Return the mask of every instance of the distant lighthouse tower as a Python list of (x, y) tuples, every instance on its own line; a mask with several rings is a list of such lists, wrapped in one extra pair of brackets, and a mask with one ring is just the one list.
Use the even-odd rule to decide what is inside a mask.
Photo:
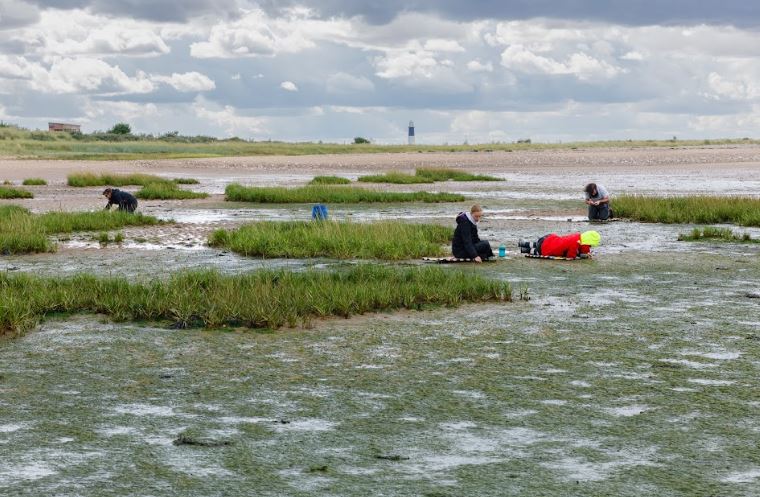
[(408, 132), (408, 144), (410, 145), (414, 145), (415, 143), (415, 130), (413, 121), (409, 121)]

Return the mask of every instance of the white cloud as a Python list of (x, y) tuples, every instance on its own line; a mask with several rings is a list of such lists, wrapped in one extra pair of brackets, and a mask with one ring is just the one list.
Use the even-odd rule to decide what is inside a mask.
[(239, 73), (238, 73), (231, 75), (230, 79), (237, 81), (241, 79), (241, 74)]
[(280, 85), (281, 88), (287, 91), (294, 92), (298, 92), (299, 90), (296, 84), (290, 81), (283, 81)]
[(712, 93), (707, 96), (717, 99), (725, 98), (731, 100), (750, 100), (760, 98), (760, 87), (751, 79), (745, 79), (740, 77), (737, 79), (728, 79), (715, 72), (711, 72), (707, 77), (708, 85)]
[(212, 90), (216, 88), (215, 82), (208, 77), (198, 72), (189, 72), (181, 74), (175, 72), (170, 76), (151, 76), (151, 80), (168, 84), (178, 91), (183, 92), (199, 92)]
[(573, 53), (564, 63), (549, 57), (535, 54), (520, 44), (508, 46), (501, 54), (501, 64), (508, 69), (531, 74), (564, 75), (573, 75), (582, 80), (588, 80), (594, 78), (611, 78), (625, 71), (625, 69), (614, 66), (604, 61), (592, 57), (585, 53)]
[(134, 121), (135, 119), (155, 116), (159, 114), (157, 105), (150, 103), (145, 104), (125, 101), (92, 101), (88, 99), (84, 105), (85, 122), (89, 122), (99, 120), (106, 117), (112, 120), (128, 121)]
[(158, 56), (170, 53), (170, 49), (162, 37), (160, 24), (122, 18), (112, 18), (95, 14), (82, 10), (61, 10), (50, 9), (42, 11), (39, 23), (9, 32), (8, 38), (26, 47), (27, 54), (42, 56), (58, 55), (63, 56), (74, 56), (78, 55), (91, 56)]
[(413, 52), (405, 51), (400, 52), (389, 53), (374, 60), (377, 71), (377, 76), (388, 79), (415, 76), (428, 79), (433, 77), (434, 69), (438, 66), (438, 62), (430, 52), (424, 51), (417, 51)]
[(464, 52), (465, 50), (456, 40), (438, 39), (430, 39), (425, 42), (424, 47), (425, 50), (436, 52)]
[(636, 50), (633, 50), (626, 53), (620, 57), (622, 60), (639, 61), (644, 60), (644, 55)]
[(339, 72), (327, 78), (326, 87), (327, 93), (340, 94), (346, 93), (367, 92), (373, 91), (375, 87), (371, 80), (363, 76), (355, 76), (343, 72)]
[(198, 118), (208, 121), (215, 127), (223, 129), (228, 136), (237, 136), (242, 135), (246, 137), (253, 135), (259, 135), (267, 133), (266, 124), (266, 119), (254, 116), (243, 116), (239, 115), (234, 107), (228, 105), (221, 108), (208, 108), (211, 106), (208, 102), (201, 98), (197, 98), (192, 105), (193, 111)]
[(323, 20), (314, 18), (310, 11), (302, 9), (290, 9), (285, 16), (277, 18), (270, 17), (260, 9), (247, 11), (239, 20), (218, 23), (212, 27), (206, 41), (192, 43), (190, 47), (191, 56), (199, 58), (228, 58), (272, 56), (282, 53), (296, 53), (316, 46), (316, 41), (342, 38), (352, 31), (351, 23), (344, 19), (331, 19)]
[(492, 63), (490, 61), (485, 63), (480, 62), (480, 60), (476, 59), (468, 62), (467, 67), (470, 71), (475, 72), (493, 72), (494, 68)]
[(150, 93), (156, 88), (146, 73), (138, 70), (134, 77), (130, 77), (117, 66), (112, 66), (100, 59), (88, 58), (59, 58), (54, 61), (47, 73), (39, 79), (35, 78), (30, 81), (32, 88), (42, 91), (57, 93), (75, 93), (86, 92), (109, 93)]

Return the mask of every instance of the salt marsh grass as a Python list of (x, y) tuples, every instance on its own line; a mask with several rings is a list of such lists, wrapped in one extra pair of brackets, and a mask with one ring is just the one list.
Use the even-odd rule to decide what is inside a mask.
[(487, 175), (473, 174), (455, 169), (443, 168), (422, 168), (416, 170), (416, 176), (432, 179), (434, 181), (439, 182), (451, 180), (456, 181), (502, 181), (502, 179), (497, 177)]
[(473, 174), (454, 169), (444, 168), (422, 168), (416, 170), (414, 175), (402, 172), (394, 171), (384, 174), (362, 176), (357, 179), (361, 182), (376, 183), (405, 184), (430, 183), (447, 181), (451, 180), (456, 181), (501, 181), (501, 179), (496, 177), (485, 175)]
[(331, 185), (319, 186), (309, 186), (298, 188), (270, 187), (245, 187), (239, 184), (234, 183), (227, 186), (225, 192), (227, 200), (262, 203), (384, 203), (407, 202), (425, 202), (429, 203), (462, 201), (466, 198), (460, 194), (446, 193), (412, 192), (393, 192), (369, 190), (357, 187), (348, 187)]
[(28, 178), (23, 180), (22, 184), (25, 186), (40, 186), (47, 185), (47, 181), (45, 179), (39, 178)]
[(338, 185), (349, 184), (352, 182), (347, 178), (337, 176), (323, 175), (314, 177), (309, 183), (311, 185)]
[(136, 197), (143, 199), (147, 199), (151, 200), (158, 199), (195, 199), (208, 197), (208, 193), (190, 191), (179, 188), (175, 182), (155, 182), (146, 184), (143, 188), (136, 193)]
[(397, 171), (392, 171), (384, 174), (368, 175), (359, 177), (358, 182), (377, 183), (402, 184), (425, 184), (434, 183), (434, 179), (430, 178)]
[(0, 186), (0, 199), (30, 199), (34, 197), (33, 193), (26, 190), (4, 186)]
[(721, 241), (725, 242), (758, 243), (760, 240), (752, 239), (749, 233), (738, 234), (729, 228), (703, 227), (705, 228), (694, 228), (690, 233), (684, 234), (679, 234), (678, 241)]
[(105, 186), (119, 187), (124, 186), (145, 186), (155, 183), (184, 184), (198, 184), (199, 180), (192, 178), (186, 178), (168, 179), (153, 175), (140, 173), (124, 174), (98, 173), (84, 172), (82, 173), (72, 173), (67, 176), (67, 182), (69, 186), (76, 187)]
[(85, 274), (64, 278), (47, 278), (24, 274), (0, 276), (0, 330), (6, 334), (17, 335), (33, 328), (50, 313), (101, 313), (116, 321), (147, 321), (164, 322), (176, 328), (198, 327), (219, 328), (227, 326), (270, 329), (307, 323), (310, 319), (329, 316), (348, 316), (369, 312), (404, 308), (419, 309), (432, 305), (452, 306), (471, 301), (511, 301), (511, 289), (509, 283), (489, 279), (476, 274), (430, 267), (402, 268), (373, 265), (360, 265), (338, 271), (322, 272), (261, 271), (238, 275), (224, 275), (211, 271), (192, 271), (173, 274), (167, 279), (136, 283), (119, 277), (97, 277)]
[(130, 226), (153, 225), (161, 223), (157, 218), (140, 214), (131, 214), (123, 212), (98, 211), (90, 212), (50, 212), (43, 214), (32, 214), (26, 209), (16, 206), (0, 206), (0, 253), (11, 254), (43, 252), (53, 251), (56, 246), (48, 239), (48, 235), (59, 233), (69, 233), (79, 231), (105, 231)]
[(446, 251), (442, 246), (451, 240), (452, 229), (438, 225), (405, 223), (396, 221), (370, 223), (295, 221), (291, 222), (262, 222), (247, 224), (235, 230), (217, 230), (210, 236), (209, 245), (223, 247), (246, 256), (280, 257), (297, 258), (324, 257), (343, 259), (371, 259), (402, 260), (441, 255)]
[(760, 199), (751, 197), (729, 196), (710, 196), (706, 195), (675, 197), (654, 197), (635, 195), (623, 195), (614, 199), (612, 205), (617, 216), (643, 222), (654, 222), (670, 224), (683, 223), (717, 224), (722, 223), (729, 223), (744, 226), (760, 226)]

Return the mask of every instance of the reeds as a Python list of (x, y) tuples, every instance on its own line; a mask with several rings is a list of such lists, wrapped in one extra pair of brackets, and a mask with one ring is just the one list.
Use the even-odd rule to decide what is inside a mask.
[(383, 203), (406, 202), (425, 202), (429, 203), (444, 202), (457, 202), (462, 201), (466, 198), (460, 194), (446, 193), (412, 192), (392, 192), (369, 190), (363, 188), (328, 185), (322, 186), (309, 186), (298, 188), (270, 187), (245, 187), (239, 184), (234, 183), (227, 186), (225, 192), (227, 201), (236, 201), (266, 203)]
[(43, 214), (32, 214), (26, 209), (13, 205), (0, 207), (0, 254), (12, 254), (46, 252), (53, 251), (56, 246), (48, 239), (48, 235), (58, 233), (69, 233), (77, 231), (106, 231), (129, 226), (152, 225), (160, 223), (155, 217), (121, 212), (100, 211), (90, 212), (50, 212)]
[(0, 186), (0, 199), (29, 199), (34, 198), (33, 193), (26, 190), (4, 186)]
[(248, 256), (299, 258), (324, 257), (343, 259), (368, 259), (403, 260), (442, 255), (445, 251), (443, 245), (451, 241), (452, 229), (439, 225), (406, 223), (397, 221), (362, 223), (323, 221), (293, 221), (289, 222), (259, 222), (244, 225), (235, 230), (216, 230), (209, 238), (209, 245), (227, 248), (237, 253)]
[(749, 233), (737, 234), (730, 228), (707, 227), (695, 228), (688, 234), (678, 234), (678, 241), (713, 241), (728, 242), (751, 243), (758, 243), (760, 240), (752, 239)]
[(47, 185), (47, 181), (45, 179), (39, 178), (28, 178), (23, 180), (22, 185), (27, 186), (40, 186)]
[(106, 315), (115, 321), (144, 321), (161, 322), (176, 328), (201, 327), (211, 328), (238, 327), (272, 329), (309, 323), (310, 319), (329, 316), (348, 316), (369, 312), (403, 308), (421, 309), (431, 305), (455, 306), (464, 302), (485, 301), (511, 301), (510, 283), (489, 279), (473, 273), (434, 267), (403, 268), (364, 264), (337, 271), (260, 271), (237, 275), (225, 275), (212, 271), (190, 271), (173, 274), (167, 279), (136, 283), (120, 277), (97, 277), (85, 274), (63, 278), (40, 277), (26, 274), (9, 275), (0, 273), (0, 333), (17, 335), (33, 328), (47, 315), (53, 313), (89, 313)]
[(336, 176), (327, 176), (323, 175), (314, 177), (309, 183), (311, 185), (338, 185), (349, 184), (352, 182), (347, 178)]
[(149, 200), (160, 199), (168, 200), (169, 199), (195, 199), (208, 197), (208, 193), (190, 191), (179, 188), (176, 182), (163, 182), (149, 183), (136, 193), (136, 197)]
[(729, 223), (744, 226), (760, 226), (760, 199), (751, 197), (731, 196), (711, 196), (703, 195), (676, 197), (655, 197), (635, 195), (624, 195), (613, 199), (612, 206), (616, 216), (642, 222), (656, 222), (669, 224), (684, 223), (714, 224)]
[(384, 174), (362, 176), (357, 179), (361, 182), (400, 184), (407, 184), (430, 183), (448, 181), (502, 181), (501, 179), (493, 176), (474, 174), (454, 169), (444, 168), (422, 168), (416, 170), (414, 175), (402, 172), (394, 171)]

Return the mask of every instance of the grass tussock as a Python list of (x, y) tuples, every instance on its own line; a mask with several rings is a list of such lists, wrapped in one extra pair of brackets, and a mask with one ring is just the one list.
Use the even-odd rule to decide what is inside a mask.
[(200, 192), (195, 192), (179, 188), (177, 184), (173, 182), (161, 182), (157, 183), (149, 183), (136, 193), (137, 198), (150, 200), (161, 199), (165, 200), (172, 199), (190, 199), (207, 198), (209, 194)]
[(161, 223), (157, 218), (140, 214), (131, 214), (123, 212), (98, 211), (90, 212), (50, 212), (42, 214), (33, 214), (26, 209), (16, 206), (0, 206), (0, 254), (11, 254), (49, 252), (56, 248), (47, 236), (58, 233), (69, 233), (79, 231), (106, 231), (131, 226), (153, 225)]
[(427, 177), (396, 171), (392, 171), (384, 174), (368, 175), (358, 177), (358, 182), (375, 183), (402, 184), (428, 184), (436, 182), (432, 179)]
[(352, 182), (347, 178), (337, 176), (325, 175), (321, 176), (316, 176), (308, 183), (311, 185), (340, 185), (349, 184)]
[(729, 228), (704, 227), (702, 228), (694, 228), (690, 233), (678, 235), (678, 241), (709, 241), (728, 242), (751, 243), (760, 243), (760, 240), (751, 238), (749, 233), (738, 234)]
[(23, 180), (22, 185), (27, 186), (42, 186), (47, 185), (47, 181), (45, 179), (39, 178), (28, 178)]
[(0, 275), (0, 330), (6, 334), (18, 335), (33, 328), (47, 315), (53, 313), (94, 313), (106, 315), (115, 321), (142, 321), (163, 322), (175, 328), (202, 327), (210, 328), (239, 327), (271, 329), (308, 323), (313, 318), (332, 316), (347, 317), (368, 312), (398, 309), (419, 309), (434, 305), (454, 306), (464, 302), (481, 301), (511, 301), (511, 289), (508, 283), (489, 279), (476, 274), (433, 267), (403, 268), (374, 265), (357, 265), (342, 271), (322, 272), (260, 271), (237, 275), (224, 275), (211, 271), (178, 272), (165, 280), (136, 283), (124, 278), (85, 275), (63, 278), (40, 277), (24, 274)]
[(0, 199), (29, 199), (34, 198), (33, 193), (26, 190), (4, 186), (0, 186)]
[(416, 175), (422, 177), (431, 179), (436, 182), (440, 182), (452, 180), (453, 181), (502, 181), (502, 179), (497, 177), (487, 175), (473, 174), (453, 169), (443, 168), (422, 168), (416, 170)]
[(501, 179), (493, 176), (473, 174), (453, 169), (445, 168), (423, 168), (415, 170), (415, 174), (411, 174), (395, 171), (384, 174), (362, 176), (357, 179), (361, 182), (376, 183), (405, 184), (418, 184), (450, 181), (502, 181)]
[(298, 188), (270, 187), (246, 187), (234, 183), (227, 186), (225, 192), (227, 201), (235, 201), (265, 203), (384, 203), (407, 202), (425, 202), (429, 203), (446, 202), (459, 202), (465, 199), (463, 195), (448, 193), (410, 192), (392, 192), (378, 191), (355, 187), (345, 187), (332, 185), (316, 186), (309, 186)]
[(140, 173), (124, 174), (98, 173), (85, 172), (81, 173), (72, 173), (67, 176), (67, 182), (69, 186), (76, 187), (109, 186), (113, 187), (132, 186), (146, 186), (150, 184), (160, 183), (175, 184), (198, 184), (199, 180), (192, 178), (184, 178), (168, 179), (153, 175)]
[(445, 252), (442, 246), (451, 240), (452, 229), (438, 225), (405, 223), (396, 221), (370, 223), (294, 221), (290, 222), (262, 222), (247, 224), (235, 230), (217, 230), (210, 236), (209, 245), (226, 248), (242, 255), (251, 256), (298, 258), (325, 257), (344, 259), (369, 259), (402, 260), (441, 255)]
[(744, 226), (760, 226), (760, 199), (751, 197), (729, 196), (710, 196), (704, 195), (676, 197), (654, 197), (634, 195), (623, 195), (614, 199), (613, 206), (616, 216), (643, 222), (656, 222), (670, 224), (690, 223), (709, 224), (729, 223)]

